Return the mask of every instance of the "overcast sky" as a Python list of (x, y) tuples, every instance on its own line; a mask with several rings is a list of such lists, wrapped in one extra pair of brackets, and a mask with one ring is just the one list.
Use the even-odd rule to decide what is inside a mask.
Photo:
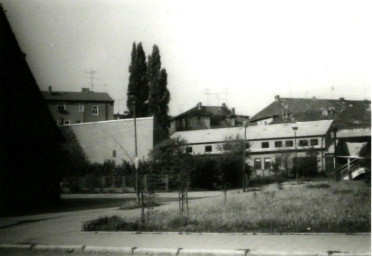
[(54, 90), (80, 91), (82, 87), (91, 87), (89, 71), (94, 70), (94, 91), (107, 91), (115, 101), (115, 112), (126, 110), (126, 94), (129, 74), (128, 70), (133, 42), (142, 42), (146, 55), (150, 55), (154, 43), (160, 47), (162, 66), (168, 71), (168, 87), (171, 93), (170, 114), (175, 115), (187, 110), (201, 101), (205, 105), (219, 105), (225, 102), (230, 107), (235, 107), (237, 114), (253, 115), (273, 101), (276, 94), (282, 97), (303, 97), (361, 99), (370, 99), (372, 47), (370, 1), (301, 1), (297, 0), (209, 1), (171, 0), (167, 1), (117, 0), (0, 0), (7, 11), (8, 18), (41, 90), (46, 90), (51, 85)]

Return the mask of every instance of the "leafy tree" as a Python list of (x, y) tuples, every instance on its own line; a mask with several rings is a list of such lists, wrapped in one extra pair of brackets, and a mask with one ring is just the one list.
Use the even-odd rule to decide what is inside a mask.
[(170, 94), (167, 88), (167, 73), (165, 69), (161, 69), (161, 59), (159, 50), (158, 46), (154, 45), (152, 53), (148, 58), (148, 65), (147, 76), (149, 88), (148, 113), (149, 115), (153, 115), (159, 124), (167, 131), (169, 123), (168, 110), (168, 106), (170, 99)]
[[(216, 185), (216, 187), (222, 190), (224, 194), (224, 199), (226, 202), (226, 193), (228, 188), (240, 186), (245, 178), (249, 176), (249, 166), (245, 163), (245, 159), (243, 159), (243, 155), (244, 150), (248, 149), (249, 145), (237, 135), (235, 138), (231, 137), (228, 137), (224, 140), (227, 141), (218, 148), (222, 153), (218, 159), (218, 182)], [(243, 173), (243, 164), (245, 164), (245, 173)]]
[(186, 141), (182, 139), (178, 138), (173, 138), (162, 142), (156, 146), (154, 148), (150, 153), (151, 165), (152, 163), (151, 172), (158, 174), (168, 174), (173, 175), (177, 177), (177, 187), (179, 191), (179, 201), (180, 211), (182, 212), (186, 209), (188, 209), (188, 200), (187, 193), (189, 185), (190, 174), (194, 168), (193, 158), (190, 154), (186, 153)]
[(147, 103), (149, 91), (147, 80), (147, 66), (145, 53), (143, 49), (141, 42), (137, 46), (135, 42), (133, 44), (131, 56), (131, 63), (129, 67), (129, 74), (130, 72), (128, 88), (127, 94), (128, 93), (136, 96), (127, 96), (127, 105), (130, 115), (133, 116), (134, 112), (133, 104), (135, 101), (136, 113), (136, 117), (142, 117), (147, 116)]

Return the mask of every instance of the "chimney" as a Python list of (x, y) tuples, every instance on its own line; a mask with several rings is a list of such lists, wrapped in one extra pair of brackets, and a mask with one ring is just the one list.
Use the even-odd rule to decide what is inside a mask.
[(341, 97), (339, 100), (343, 102), (345, 102), (345, 98)]
[(312, 99), (315, 101), (317, 100), (317, 99), (314, 95)]
[(224, 103), (222, 103), (222, 107), (225, 108), (226, 108), (226, 104)]
[(231, 115), (235, 115), (235, 108), (233, 108), (235, 107), (231, 108)]
[(198, 110), (201, 110), (202, 108), (202, 102), (198, 102), (197, 106)]
[(278, 95), (275, 96), (275, 101), (279, 101), (280, 100), (280, 96)]
[(51, 94), (52, 94), (52, 86), (48, 86), (48, 93)]
[(85, 93), (91, 92), (90, 91), (90, 89), (88, 88), (82, 88), (82, 92)]

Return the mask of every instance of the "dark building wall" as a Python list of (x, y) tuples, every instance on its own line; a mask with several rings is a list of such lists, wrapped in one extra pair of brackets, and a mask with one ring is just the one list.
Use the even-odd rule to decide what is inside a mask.
[(55, 202), (59, 199), (59, 182), (64, 162), (63, 156), (60, 150), (60, 145), (63, 139), (51, 116), (34, 78), (25, 60), (25, 56), (21, 51), (14, 35), (7, 20), (4, 10), (0, 6), (0, 70), (1, 74), (0, 93), (0, 128), (1, 132), (0, 149), (0, 212), (19, 210), (28, 207), (35, 207), (49, 204)]

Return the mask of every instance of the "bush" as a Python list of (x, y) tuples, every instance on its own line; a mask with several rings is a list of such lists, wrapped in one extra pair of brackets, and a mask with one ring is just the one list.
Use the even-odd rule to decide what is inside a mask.
[(195, 156), (194, 159), (195, 168), (192, 172), (190, 176), (191, 176), (191, 188), (196, 189), (201, 189), (212, 190), (217, 189), (213, 186), (217, 181), (217, 162), (214, 157), (206, 156)]

